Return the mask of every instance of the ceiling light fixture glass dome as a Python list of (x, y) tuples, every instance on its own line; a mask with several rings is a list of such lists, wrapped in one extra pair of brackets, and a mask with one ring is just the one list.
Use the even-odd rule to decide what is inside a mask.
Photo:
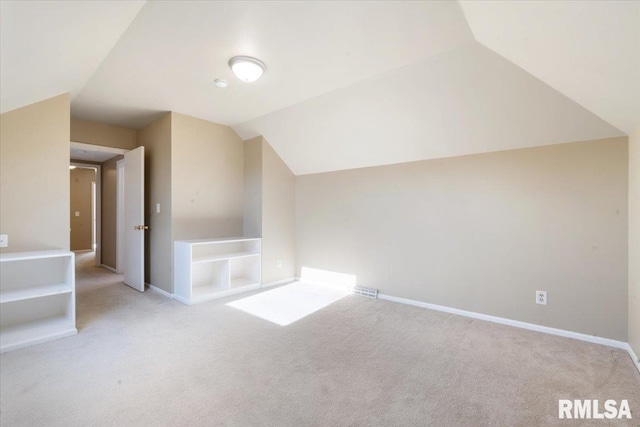
[(229, 60), (229, 66), (237, 77), (244, 82), (253, 82), (260, 78), (266, 69), (265, 63), (255, 58), (246, 56), (235, 56)]

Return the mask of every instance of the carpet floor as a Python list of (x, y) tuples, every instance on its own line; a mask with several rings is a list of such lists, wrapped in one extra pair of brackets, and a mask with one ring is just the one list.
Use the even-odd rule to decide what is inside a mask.
[[(150, 291), (139, 293), (122, 284), (122, 277), (92, 266), (92, 254), (77, 254), (77, 315), (78, 335), (7, 353), (0, 356), (0, 423), (2, 427), (23, 426), (397, 426), (432, 425), (439, 426), (640, 425), (640, 377), (626, 351), (394, 303), (350, 295), (336, 301), (321, 310), (283, 327), (226, 305), (244, 296), (187, 306)], [(628, 399), (632, 414), (632, 420), (559, 421), (557, 399)]]

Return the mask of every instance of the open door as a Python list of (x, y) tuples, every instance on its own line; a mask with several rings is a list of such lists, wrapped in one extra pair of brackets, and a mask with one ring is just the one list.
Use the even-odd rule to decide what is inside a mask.
[(148, 227), (144, 225), (144, 147), (139, 147), (124, 154), (124, 246), (124, 283), (141, 292), (145, 290), (144, 275), (144, 233)]

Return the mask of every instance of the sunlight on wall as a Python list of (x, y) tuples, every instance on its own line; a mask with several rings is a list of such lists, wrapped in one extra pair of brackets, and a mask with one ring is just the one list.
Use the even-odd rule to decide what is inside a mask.
[(353, 289), (356, 285), (356, 275), (336, 272), (306, 267), (302, 267), (301, 272), (301, 282), (317, 284), (340, 288)]

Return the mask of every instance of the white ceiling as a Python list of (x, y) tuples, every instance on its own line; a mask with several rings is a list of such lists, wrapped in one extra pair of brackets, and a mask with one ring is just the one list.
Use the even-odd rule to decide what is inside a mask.
[[(232, 126), (244, 138), (263, 134), (296, 174), (301, 174), (623, 135), (640, 125), (640, 2), (462, 2), (366, 2), (13, 2), (1, 1), (0, 101), (2, 112), (65, 92), (72, 92), (72, 117), (134, 128), (142, 127), (165, 111), (174, 111)], [(229, 58), (238, 54), (257, 56), (268, 65), (264, 77), (250, 85), (237, 80), (226, 65)], [(232, 84), (226, 89), (216, 89), (212, 81), (222, 77)]]
[(0, 111), (4, 112), (63, 93), (70, 92), (73, 97), (80, 91), (132, 21), (144, 3), (143, 1), (104, 2), (98, 1), (3, 1), (0, 5)]
[[(458, 3), (442, 2), (148, 2), (72, 104), (73, 117), (90, 120), (100, 119), (130, 127), (139, 127), (148, 123), (152, 111), (175, 111), (223, 124), (234, 125), (409, 64), (423, 58), (473, 40)], [(255, 83), (247, 84), (236, 79), (228, 66), (228, 60), (235, 55), (256, 56), (267, 64), (267, 73)], [(223, 90), (215, 87), (213, 81), (217, 78), (227, 79), (231, 85)]]
[(385, 75), (255, 119), (235, 128), (243, 140), (262, 134), (296, 175), (486, 152), (618, 136), (623, 133), (555, 90), (480, 44), (472, 43)]
[(575, 1), (460, 1), (475, 38), (480, 42), (576, 101), (628, 134), (640, 125), (640, 1)]

